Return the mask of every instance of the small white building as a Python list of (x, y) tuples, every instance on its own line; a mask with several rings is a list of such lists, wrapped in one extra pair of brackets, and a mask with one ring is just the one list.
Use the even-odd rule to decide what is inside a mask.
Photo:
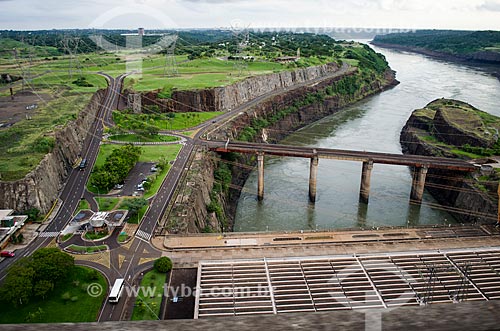
[(13, 215), (14, 210), (0, 210), (0, 249), (4, 249), (8, 244), (11, 238), (19, 232), (23, 228), (25, 223), (29, 216), (23, 215)]

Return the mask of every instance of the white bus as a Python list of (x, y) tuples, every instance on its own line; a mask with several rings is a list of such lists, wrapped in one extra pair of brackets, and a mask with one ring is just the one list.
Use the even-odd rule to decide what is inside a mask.
[(122, 293), (124, 284), (124, 279), (120, 278), (118, 280), (117, 278), (112, 288), (108, 299), (110, 303), (118, 303)]

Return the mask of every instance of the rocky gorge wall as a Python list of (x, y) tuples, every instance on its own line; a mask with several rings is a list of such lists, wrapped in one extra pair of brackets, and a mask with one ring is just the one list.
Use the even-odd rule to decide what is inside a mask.
[[(458, 172), (430, 169), (426, 181), (426, 188), (440, 204), (449, 208), (448, 212), (454, 216), (459, 222), (466, 223), (482, 222), (489, 223), (496, 221), (497, 209), (497, 202), (492, 200), (489, 195), (479, 189), (471, 184), (472, 179), (465, 181), (463, 173)], [(401, 133), (400, 139), (404, 154), (458, 158), (455, 154), (448, 152), (433, 145), (420, 138), (423, 132), (424, 135), (432, 130), (431, 122), (422, 121), (419, 117), (412, 115), (403, 129)], [(453, 130), (448, 130), (444, 129), (443, 131), (450, 132), (450, 136), (446, 139), (450, 140), (459, 136), (451, 136)]]
[[(201, 151), (198, 161), (194, 162), (194, 173), (202, 174), (203, 180), (197, 181), (202, 185), (196, 185), (196, 189), (188, 190), (192, 193), (188, 200), (195, 203), (189, 203), (179, 204), (170, 215), (177, 220), (169, 227), (176, 233), (188, 233), (205, 231), (207, 227), (215, 231), (219, 230), (216, 226), (224, 225), (224, 231), (232, 231), (235, 213), (241, 190), (253, 168), (255, 159), (253, 156), (245, 155), (233, 156), (221, 155), (208, 151)], [(370, 82), (364, 84), (352, 94), (329, 96), (322, 100), (300, 108), (271, 125), (258, 131), (253, 140), (257, 142), (264, 142), (275, 143), (285, 138), (288, 134), (320, 119), (337, 112), (348, 105), (398, 84), (393, 71), (388, 70), (383, 78), (373, 76)], [(312, 86), (290, 90), (268, 98), (257, 104), (243, 114), (210, 133), (210, 138), (216, 140), (237, 139), (244, 129), (252, 126), (256, 120), (263, 120), (270, 119), (285, 108), (294, 105), (295, 101), (305, 99), (308, 95), (321, 91), (330, 86), (334, 86), (347, 77), (360, 75), (357, 71), (352, 71), (342, 76), (326, 79)], [(231, 169), (231, 183), (223, 183), (217, 178), (206, 179), (207, 172), (202, 171), (205, 163), (211, 169), (217, 164), (238, 164)], [(213, 190), (215, 183), (228, 186), (227, 190)], [(206, 212), (207, 206), (213, 206), (214, 212)]]
[(171, 99), (158, 99), (159, 92), (151, 92), (140, 94), (141, 98), (134, 97), (135, 93), (129, 93), (127, 107), (135, 110), (139, 108), (155, 105), (159, 107), (160, 111), (189, 112), (202, 112), (225, 111), (232, 109), (248, 101), (256, 98), (272, 90), (288, 88), (298, 84), (322, 77), (339, 69), (338, 65), (334, 63), (324, 65), (300, 69), (293, 71), (287, 71), (251, 77), (228, 86), (197, 90), (193, 90), (173, 91)]
[(8, 182), (0, 181), (0, 209), (13, 209), (20, 212), (24, 211), (30, 208), (36, 208), (45, 214), (50, 210), (59, 192), (82, 148), (88, 131), (95, 119), (106, 91), (102, 90), (94, 94), (91, 100), (85, 109), (79, 112), (76, 120), (70, 122), (54, 133), (55, 145), (51, 153), (46, 155), (34, 170), (27, 174), (23, 179), (12, 182)]

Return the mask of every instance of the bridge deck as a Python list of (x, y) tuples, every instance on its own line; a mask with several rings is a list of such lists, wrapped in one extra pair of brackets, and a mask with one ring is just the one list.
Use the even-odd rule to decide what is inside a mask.
[(232, 152), (249, 154), (262, 153), (275, 156), (308, 158), (319, 157), (317, 158), (351, 161), (367, 162), (371, 161), (375, 163), (391, 165), (397, 165), (415, 167), (425, 167), (436, 169), (454, 170), (458, 171), (473, 172), (477, 170), (475, 166), (463, 160), (455, 159), (432, 157), (412, 155), (406, 155), (383, 153), (379, 153), (360, 151), (352, 151), (344, 150), (281, 145), (249, 143), (241, 143), (217, 141), (209, 141), (205, 142), (209, 149), (219, 152)]

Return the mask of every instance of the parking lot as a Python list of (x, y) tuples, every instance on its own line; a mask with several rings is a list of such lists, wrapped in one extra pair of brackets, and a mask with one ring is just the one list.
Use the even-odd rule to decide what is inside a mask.
[(123, 188), (112, 192), (112, 195), (129, 196), (133, 196), (135, 192), (141, 195), (144, 193), (137, 190), (137, 186), (141, 181), (154, 173), (150, 170), (156, 163), (146, 163), (138, 162), (135, 166), (130, 172), (128, 176), (125, 180), (123, 184)]
[(369, 255), (307, 258), (264, 259), (233, 261), (208, 261), (200, 262), (198, 270), (198, 289), (195, 306), (195, 318), (202, 318), (224, 316), (309, 312), (377, 308), (396, 308), (404, 306), (424, 306), (430, 304), (448, 304), (466, 301), (484, 301), (500, 299), (500, 249), (471, 250)]

